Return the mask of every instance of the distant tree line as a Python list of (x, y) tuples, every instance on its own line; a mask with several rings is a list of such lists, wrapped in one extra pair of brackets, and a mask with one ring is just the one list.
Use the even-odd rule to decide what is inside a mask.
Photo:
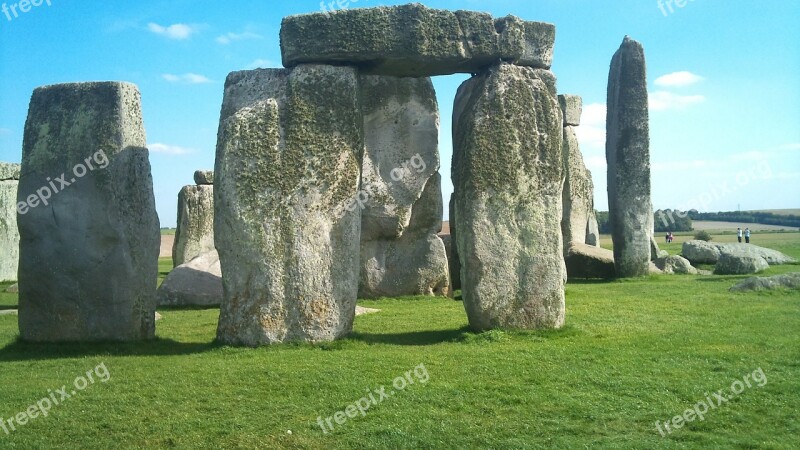
[[(664, 232), (693, 231), (691, 212), (687, 212), (676, 210), (667, 209), (665, 210), (657, 210), (654, 215), (655, 232)], [(611, 232), (609, 221), (609, 213), (606, 211), (596, 211), (599, 231), (603, 234), (610, 234)]]
[(694, 220), (714, 221), (735, 222), (746, 224), (752, 223), (783, 226), (796, 228), (800, 228), (800, 216), (796, 215), (782, 215), (766, 212), (733, 211), (727, 212), (701, 213), (693, 210), (689, 212), (689, 217)]
[[(693, 231), (693, 220), (709, 221), (732, 222), (746, 224), (764, 224), (800, 228), (800, 215), (782, 215), (766, 212), (752, 212), (742, 211), (701, 213), (694, 209), (687, 211), (666, 209), (655, 211), (654, 216), (655, 232), (664, 232)], [(596, 211), (597, 220), (600, 233), (605, 234), (610, 234), (609, 213), (605, 211)]]

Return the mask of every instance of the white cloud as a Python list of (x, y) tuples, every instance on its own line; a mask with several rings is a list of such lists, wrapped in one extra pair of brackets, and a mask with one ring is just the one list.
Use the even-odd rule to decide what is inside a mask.
[(582, 111), (581, 120), (581, 125), (575, 129), (580, 145), (586, 148), (605, 148), (606, 132), (606, 104), (593, 103), (584, 106)]
[(649, 94), (649, 109), (655, 111), (660, 111), (674, 109), (684, 109), (689, 106), (704, 102), (706, 98), (702, 95), (680, 95), (665, 91), (656, 91)]
[(165, 27), (152, 22), (148, 24), (148, 30), (156, 34), (161, 35), (174, 40), (182, 40), (189, 39), (191, 35), (197, 32), (199, 28), (185, 24), (174, 24)]
[(213, 81), (208, 78), (202, 75), (197, 74), (193, 73), (187, 73), (183, 75), (165, 74), (161, 75), (165, 80), (174, 83), (199, 84), (211, 83)]
[(253, 70), (252, 69), (267, 68), (275, 67), (275, 65), (272, 61), (265, 59), (257, 59), (250, 63), (247, 67), (247, 69)]
[(597, 171), (605, 173), (607, 166), (607, 162), (605, 156), (584, 156), (584, 161), (587, 168), (594, 173)]
[(223, 45), (227, 45), (233, 42), (237, 41), (253, 39), (263, 39), (263, 36), (252, 32), (248, 32), (238, 33), (229, 32), (216, 38), (216, 42)]
[(655, 85), (663, 87), (681, 87), (690, 85), (698, 82), (704, 80), (704, 78), (700, 76), (687, 71), (678, 71), (658, 77), (655, 81)]
[(194, 150), (178, 146), (176, 146), (160, 143), (153, 143), (148, 145), (149, 150), (154, 153), (159, 153), (173, 155), (184, 155), (194, 153)]

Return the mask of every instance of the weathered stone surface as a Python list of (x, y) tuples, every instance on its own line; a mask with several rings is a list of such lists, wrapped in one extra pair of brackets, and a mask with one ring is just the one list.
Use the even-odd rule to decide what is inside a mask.
[(715, 243), (698, 240), (693, 240), (682, 243), (682, 255), (694, 264), (716, 264), (722, 252), (746, 256), (760, 257), (767, 261), (769, 265), (776, 265), (794, 263), (795, 259), (778, 251), (750, 244), (730, 243)]
[(599, 227), (596, 216), (596, 214), (593, 210), (589, 215), (589, 220), (587, 224), (586, 237), (585, 243), (596, 247), (600, 247), (600, 234)]
[(226, 82), (218, 139), (215, 172), (215, 240), (222, 268), (224, 292), (217, 335), (220, 342), (253, 346), (286, 341), (328, 341), (345, 335), (352, 329), (359, 278), (359, 246), (361, 211), (355, 204), (360, 182), (360, 157), (363, 147), (363, 118), (360, 110), (357, 71), (351, 68), (314, 65), (301, 65), (292, 70), (260, 70), (231, 73)]
[(179, 266), (203, 254), (215, 249), (214, 242), (214, 190), (212, 185), (189, 185), (182, 188), (178, 196), (178, 203), (177, 226), (172, 251), (173, 267)]
[(408, 229), (398, 239), (380, 239), (361, 242), (361, 279), (359, 289), (359, 298), (392, 297), (406, 295), (446, 296), (449, 288), (449, 279), (447, 258), (443, 242), (436, 235), (441, 229), (442, 206), (440, 182), (440, 176), (437, 172), (430, 180), (420, 199), (414, 204), (412, 218)]
[(362, 241), (384, 238), (388, 239), (400, 237), (408, 227), (411, 219), (413, 205), (419, 200), (428, 181), (438, 171), (440, 164), (438, 146), (439, 113), (434, 89), (430, 78), (402, 78), (383, 76), (360, 76), (360, 83), (364, 120), (365, 148), (362, 170), (362, 186), (359, 206), (363, 208), (362, 215)]
[(617, 276), (624, 278), (647, 275), (650, 258), (650, 237), (652, 233), (652, 214), (650, 168), (648, 99), (644, 51), (641, 44), (626, 36), (621, 46), (612, 59), (609, 75), (607, 109), (607, 136), (606, 147), (608, 186), (609, 217), (612, 233)]
[(477, 330), (499, 327), (522, 328), (558, 328), (564, 324), (564, 285), (566, 278), (561, 233), (563, 169), (562, 150), (562, 117), (556, 96), (554, 76), (548, 71), (504, 64), (499, 64), (468, 80), (459, 88), (454, 109), (454, 150), (452, 170), (455, 189), (457, 243), (461, 264), (462, 295), (471, 327)]
[(567, 272), (569, 279), (586, 279), (595, 278), (610, 279), (615, 277), (614, 255), (612, 251), (591, 245), (573, 242), (568, 245), (565, 259)]
[(710, 242), (699, 240), (691, 240), (683, 243), (682, 248), (681, 255), (693, 264), (715, 264), (718, 260), (720, 255), (720, 251), (716, 244)]
[(451, 247), (448, 256), (451, 292), (449, 296), (453, 297), (455, 290), (461, 289), (461, 266), (457, 244), (457, 231), (455, 221), (455, 195), (451, 194), (449, 205), (449, 225), (451, 240)]
[(564, 126), (579, 126), (582, 112), (582, 98), (577, 95), (564, 94), (558, 96), (559, 104), (564, 116)]
[(8, 293), (17, 293), (19, 292), (18, 288), (19, 289), (18, 283), (15, 283), (7, 288), (6, 291)]
[(657, 242), (653, 236), (649, 238), (650, 240), (650, 255), (651, 261), (655, 261), (655, 260), (665, 256), (662, 251), (659, 247)]
[(213, 185), (214, 176), (214, 172), (209, 170), (198, 170), (194, 172), (194, 180), (197, 185)]
[(722, 275), (737, 274), (750, 274), (760, 272), (769, 268), (769, 265), (765, 259), (759, 256), (730, 253), (723, 251), (720, 255), (719, 259), (715, 265), (714, 274)]
[(731, 287), (728, 291), (735, 292), (754, 291), (783, 289), (800, 290), (800, 272), (794, 272), (770, 277), (751, 277)]
[(222, 276), (218, 254), (216, 250), (212, 250), (197, 257), (173, 269), (164, 280), (157, 292), (157, 306), (220, 306), (223, 296)]
[(17, 225), (17, 199), (18, 181), (10, 177), (19, 176), (19, 165), (0, 163), (0, 174), (9, 179), (0, 180), (0, 281), (17, 281), (17, 276), (19, 256), (19, 235)]
[(439, 168), (438, 135), (439, 112), (433, 87), (430, 78), (402, 78), (364, 75), (360, 80), (365, 142), (365, 150), (362, 169), (362, 186), (358, 200), (362, 210), (360, 298), (376, 298), (386, 296), (419, 295), (446, 295), (449, 283), (447, 260), (442, 241), (435, 235), (441, 230), (442, 206)]
[[(562, 197), (563, 209), (561, 227), (563, 236), (565, 256), (568, 244), (572, 242), (585, 243), (590, 219), (594, 215), (593, 196), (593, 183), (590, 172), (586, 167), (581, 154), (574, 126), (564, 126), (563, 135), (562, 153), (565, 175)], [(577, 101), (580, 105), (580, 97), (570, 96), (570, 101), (564, 100), (562, 102), (573, 104)], [(562, 104), (562, 112), (567, 115)]]
[(689, 261), (681, 256), (672, 255), (658, 257), (654, 262), (657, 267), (666, 274), (698, 274), (697, 269), (693, 267)]
[(320, 13), (291, 16), (283, 19), (280, 35), (283, 64), (289, 68), (301, 63), (322, 63), (338, 65), (356, 65), (365, 73), (399, 76), (420, 77), (458, 73), (475, 73), (501, 60), (523, 66), (550, 69), (556, 30), (552, 24), (524, 21), (512, 16), (494, 19), (488, 14), (466, 11), (451, 11), (431, 9), (419, 4), (409, 4), (399, 6), (351, 9), (328, 13)]
[(21, 164), (12, 163), (0, 162), (0, 181), (15, 180), (19, 180), (20, 174)]
[[(42, 87), (33, 92), (25, 128), (18, 201), (27, 201), (30, 208), (18, 216), (20, 234), (19, 323), (21, 338), (28, 341), (136, 340), (154, 337), (155, 298), (160, 244), (159, 220), (156, 214), (152, 180), (137, 86), (128, 83), (104, 82), (65, 84)], [(47, 200), (31, 204), (31, 196), (42, 195), (47, 186), (60, 188)], [(69, 186), (47, 182), (62, 176)]]

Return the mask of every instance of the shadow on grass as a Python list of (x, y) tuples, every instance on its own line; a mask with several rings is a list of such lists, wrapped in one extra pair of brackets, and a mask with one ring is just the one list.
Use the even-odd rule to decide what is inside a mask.
[(479, 332), (475, 332), (467, 326), (459, 329), (444, 330), (419, 331), (400, 333), (362, 333), (354, 332), (348, 336), (348, 340), (364, 342), (368, 344), (379, 344), (409, 346), (425, 346), (446, 343), (479, 344), (505, 341), (510, 339), (539, 341), (566, 338), (581, 335), (582, 331), (568, 324), (560, 329), (552, 330), (505, 330), (495, 329)]
[(19, 361), (42, 360), (68, 358), (100, 355), (123, 356), (171, 356), (197, 354), (223, 347), (220, 343), (215, 342), (199, 343), (185, 343), (167, 339), (157, 338), (152, 340), (126, 343), (114, 342), (80, 343), (36, 343), (26, 342), (19, 339), (0, 349), (0, 362), (7, 361)]
[(372, 344), (406, 345), (415, 346), (434, 345), (449, 342), (457, 342), (463, 340), (465, 334), (471, 332), (467, 326), (460, 329), (446, 330), (414, 331), (415, 332), (377, 334), (379, 333), (364, 333), (354, 332), (348, 335), (347, 339)]

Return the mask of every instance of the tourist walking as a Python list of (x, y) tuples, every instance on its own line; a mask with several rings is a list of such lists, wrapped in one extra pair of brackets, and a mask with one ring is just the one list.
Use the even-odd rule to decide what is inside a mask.
[(738, 242), (741, 243), (742, 241), (743, 232), (742, 231), (740, 227), (738, 228), (737, 229), (737, 234)]

